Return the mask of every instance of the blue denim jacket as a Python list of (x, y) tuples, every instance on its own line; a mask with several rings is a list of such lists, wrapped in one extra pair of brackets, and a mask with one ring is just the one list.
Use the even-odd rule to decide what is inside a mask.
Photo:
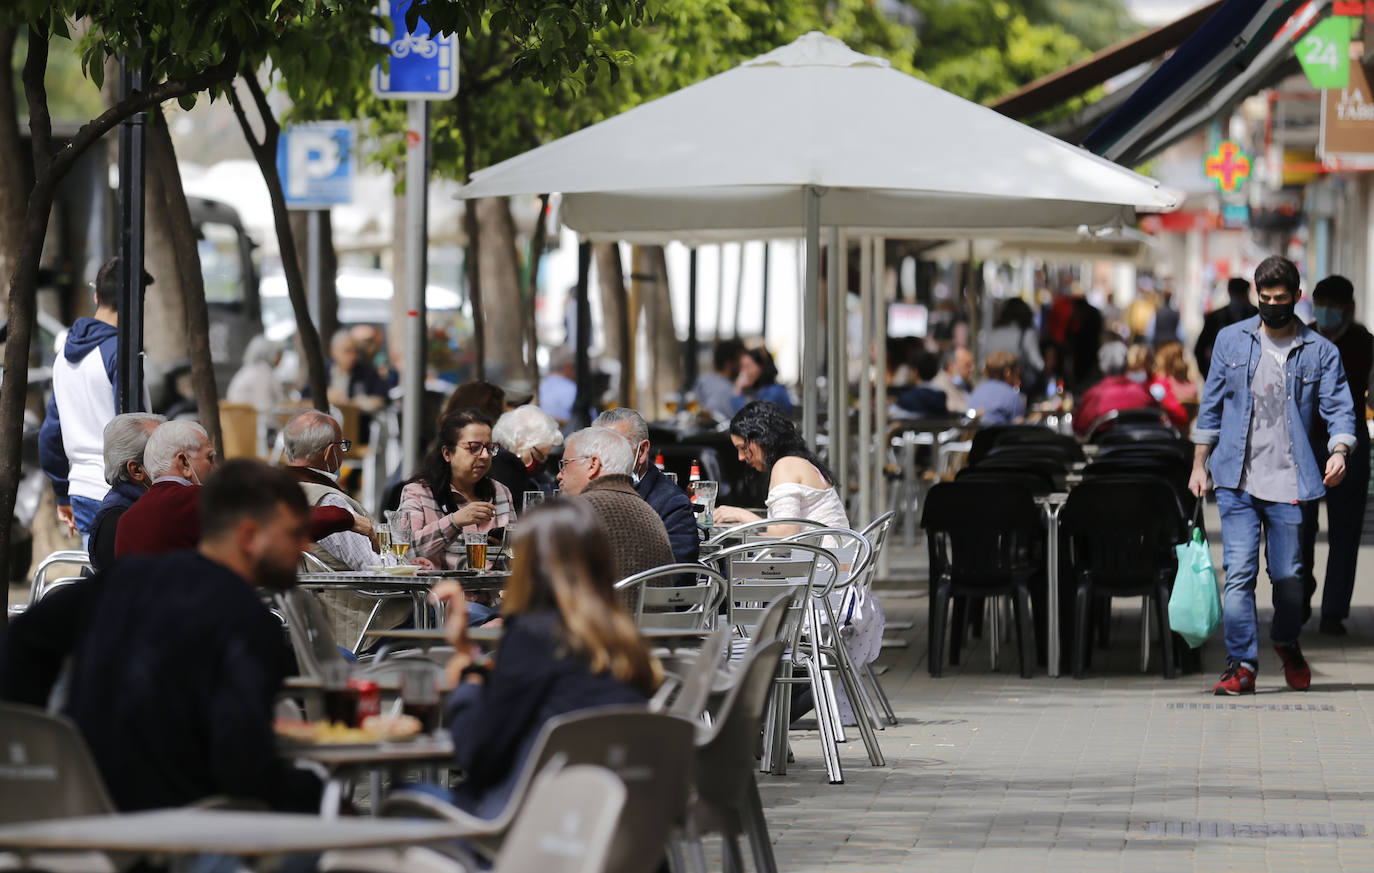
[[(1317, 500), (1325, 494), (1323, 481), (1325, 458), (1338, 443), (1355, 447), (1355, 415), (1346, 375), (1336, 346), (1313, 330), (1300, 323), (1294, 348), (1286, 362), (1287, 423), (1297, 469), (1299, 500)], [(1239, 488), (1250, 430), (1252, 406), (1251, 384), (1260, 359), (1260, 318), (1255, 316), (1222, 329), (1215, 341), (1211, 367), (1202, 394), (1193, 434), (1193, 443), (1215, 445), (1208, 464), (1217, 486)], [(1314, 425), (1319, 413), (1331, 436), (1326, 446), (1312, 444)], [(1308, 438), (1295, 439), (1299, 432)]]

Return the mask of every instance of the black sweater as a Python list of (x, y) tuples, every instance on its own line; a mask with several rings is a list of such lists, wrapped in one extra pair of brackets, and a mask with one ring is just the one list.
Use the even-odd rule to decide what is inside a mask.
[(484, 818), (496, 818), (505, 806), (526, 758), (545, 723), (558, 715), (600, 706), (646, 703), (646, 694), (605, 674), (592, 674), (585, 659), (567, 652), (561, 640), (561, 618), (555, 610), (508, 616), (492, 672), (484, 686), (465, 682), (450, 692), (446, 707), (457, 763), (468, 776), (455, 792), (454, 803)]
[(64, 659), (72, 656), (71, 682), (64, 713), (79, 726), (116, 805), (123, 811), (182, 805), (213, 795), (259, 799), (280, 810), (317, 811), (321, 785), (311, 773), (289, 766), (276, 756), (272, 722), (274, 701), (289, 662), (281, 629), (250, 584), (227, 568), (191, 550), (158, 557), (122, 559), (95, 577), (53, 592), (13, 621), (0, 646), (0, 698), (43, 706)]

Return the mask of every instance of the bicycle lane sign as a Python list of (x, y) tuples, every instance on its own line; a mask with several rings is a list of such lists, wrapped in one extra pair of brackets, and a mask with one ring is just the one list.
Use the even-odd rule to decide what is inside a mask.
[(390, 48), (389, 62), (378, 63), (374, 68), (371, 82), (373, 93), (380, 98), (414, 100), (447, 100), (457, 95), (459, 78), (457, 37), (453, 34), (432, 34), (427, 23), (422, 18), (418, 20), (414, 31), (408, 31), (405, 18), (412, 0), (381, 0), (377, 8), (378, 16), (391, 21), (393, 28), (374, 27), (374, 40)]

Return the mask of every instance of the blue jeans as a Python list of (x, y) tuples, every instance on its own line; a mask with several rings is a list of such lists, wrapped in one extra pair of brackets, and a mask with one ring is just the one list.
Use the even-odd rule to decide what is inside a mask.
[(1302, 621), (1303, 581), (1302, 545), (1305, 514), (1311, 510), (1309, 505), (1276, 503), (1257, 499), (1238, 489), (1218, 487), (1216, 491), (1221, 520), (1225, 582), (1223, 599), (1225, 635), (1229, 663), (1247, 663), (1253, 670), (1258, 665), (1258, 623), (1255, 599), (1261, 532), (1264, 536), (1267, 571), (1271, 580), (1274, 611), (1270, 636), (1275, 643), (1289, 643), (1298, 640)]
[[(1348, 456), (1346, 476), (1340, 484), (1327, 489), (1328, 552), (1321, 608), (1322, 619), (1344, 619), (1348, 617), (1356, 573), (1356, 566), (1363, 526), (1370, 475), (1370, 448), (1368, 439), (1357, 433), (1357, 443)], [(1304, 543), (1305, 595), (1310, 598), (1317, 586), (1313, 573), (1316, 536), (1320, 527), (1315, 504), (1307, 519)]]
[(82, 548), (86, 549), (101, 502), (96, 500), (73, 495), (69, 497), (75, 523), (82, 539)]

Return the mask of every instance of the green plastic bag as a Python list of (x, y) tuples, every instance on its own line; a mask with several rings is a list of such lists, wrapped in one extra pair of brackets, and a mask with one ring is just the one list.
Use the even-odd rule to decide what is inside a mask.
[(1190, 541), (1175, 546), (1178, 562), (1178, 568), (1168, 607), (1168, 613), (1171, 629), (1182, 637), (1193, 649), (1201, 646), (1220, 626), (1222, 619), (1222, 609), (1209, 546), (1199, 527), (1193, 526)]

